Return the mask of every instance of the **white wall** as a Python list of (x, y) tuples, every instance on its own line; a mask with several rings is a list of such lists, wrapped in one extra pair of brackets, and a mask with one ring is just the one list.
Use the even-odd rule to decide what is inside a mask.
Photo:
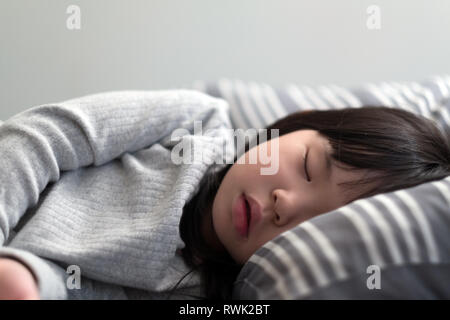
[[(0, 119), (4, 120), (19, 112), (36, 105), (58, 101), (100, 91), (130, 89), (161, 89), (181, 87), (197, 80), (214, 80), (225, 77), (253, 80), (278, 85), (293, 82), (311, 85), (333, 83), (352, 85), (367, 81), (394, 80), (420, 80), (427, 76), (450, 72), (450, 0), (308, 0), (94, 0), (0, 0)], [(77, 4), (81, 10), (81, 30), (70, 30), (66, 28), (67, 6)], [(369, 30), (366, 25), (368, 5), (377, 4), (381, 10), (381, 30)]]

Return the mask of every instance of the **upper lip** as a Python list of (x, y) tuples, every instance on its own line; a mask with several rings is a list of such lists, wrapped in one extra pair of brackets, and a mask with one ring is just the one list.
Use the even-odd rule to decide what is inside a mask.
[(250, 207), (250, 222), (248, 228), (248, 233), (250, 233), (251, 229), (253, 229), (256, 223), (261, 217), (261, 207), (259, 203), (252, 197), (246, 194), (245, 193), (245, 198), (247, 201)]

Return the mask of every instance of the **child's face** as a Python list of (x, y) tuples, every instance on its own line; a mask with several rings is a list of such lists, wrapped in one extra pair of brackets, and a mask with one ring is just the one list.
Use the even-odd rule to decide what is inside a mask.
[[(261, 167), (269, 168), (270, 164), (262, 165), (258, 156), (257, 164), (250, 163), (249, 152), (266, 144), (267, 155), (273, 156), (269, 153), (272, 140), (263, 143), (244, 154), (245, 164), (234, 163), (225, 176), (214, 199), (212, 213), (213, 226), (216, 234), (221, 243), (238, 263), (244, 264), (255, 251), (268, 241), (302, 222), (320, 214), (328, 212), (340, 207), (357, 197), (356, 191), (346, 192), (343, 186), (337, 186), (342, 182), (362, 178), (366, 170), (358, 170), (350, 171), (337, 167), (335, 163), (331, 160), (331, 166), (327, 168), (327, 158), (331, 153), (331, 148), (327, 139), (314, 130), (298, 130), (278, 138), (279, 148), (279, 158), (278, 173), (271, 175), (263, 175), (259, 172)], [(238, 210), (232, 209), (239, 207), (239, 199), (243, 194), (254, 199), (259, 204), (260, 214), (253, 215), (248, 225), (246, 214), (239, 214)], [(307, 181), (304, 166), (304, 156), (307, 152), (306, 165), (310, 181)]]

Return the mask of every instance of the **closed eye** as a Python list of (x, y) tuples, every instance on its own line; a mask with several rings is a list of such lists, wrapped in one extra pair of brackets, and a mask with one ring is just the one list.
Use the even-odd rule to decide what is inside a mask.
[(309, 152), (309, 149), (305, 156), (304, 164), (304, 168), (305, 174), (307, 178), (307, 181), (310, 182), (311, 180), (311, 179), (308, 172), (307, 165), (307, 160)]

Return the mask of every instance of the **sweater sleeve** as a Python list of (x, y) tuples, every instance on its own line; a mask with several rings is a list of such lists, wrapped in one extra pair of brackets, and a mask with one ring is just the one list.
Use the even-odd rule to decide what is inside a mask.
[(224, 100), (212, 97), (200, 92), (191, 90), (163, 90), (159, 91), (119, 91), (96, 94), (70, 100), (60, 103), (37, 106), (19, 114), (2, 123), (0, 127), (0, 246), (4, 244), (9, 235), (10, 230), (14, 228), (27, 209), (37, 204), (40, 194), (49, 183), (59, 180), (61, 171), (71, 170), (90, 165), (99, 166), (108, 162), (127, 152), (134, 152), (150, 145), (170, 134), (173, 130), (198, 117), (200, 119), (217, 108), (226, 108), (227, 104)]

